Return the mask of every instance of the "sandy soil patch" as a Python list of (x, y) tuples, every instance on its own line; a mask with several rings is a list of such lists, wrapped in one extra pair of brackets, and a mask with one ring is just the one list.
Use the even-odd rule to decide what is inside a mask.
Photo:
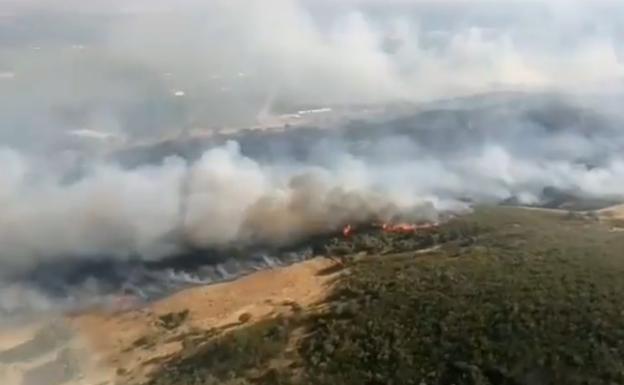
[[(185, 290), (141, 309), (118, 313), (104, 312), (92, 312), (71, 317), (68, 322), (99, 360), (98, 366), (110, 368), (111, 376), (135, 381), (144, 377), (164, 360), (181, 350), (183, 338), (177, 338), (185, 334), (211, 330), (223, 331), (292, 311), (294, 307), (305, 309), (321, 301), (325, 296), (334, 276), (323, 272), (336, 263), (321, 257), (294, 265), (258, 272), (235, 281)], [(169, 330), (163, 328), (161, 317), (168, 314), (175, 314), (188, 312), (180, 326)], [(137, 345), (150, 344), (150, 349), (138, 349)]]

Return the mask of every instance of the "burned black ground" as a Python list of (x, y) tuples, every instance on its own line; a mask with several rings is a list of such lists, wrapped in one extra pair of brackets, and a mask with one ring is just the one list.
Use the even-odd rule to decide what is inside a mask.
[(346, 267), (329, 298), (315, 310), (302, 312), (249, 326), (219, 337), (193, 343), (155, 375), (150, 385), (205, 384), (499, 384), (608, 384), (624, 382), (624, 280), (620, 279), (624, 271), (624, 236), (592, 218), (513, 208), (480, 208), (473, 214), (452, 221), (430, 236), (364, 234), (349, 240), (336, 240), (328, 245), (327, 252), (339, 254)]

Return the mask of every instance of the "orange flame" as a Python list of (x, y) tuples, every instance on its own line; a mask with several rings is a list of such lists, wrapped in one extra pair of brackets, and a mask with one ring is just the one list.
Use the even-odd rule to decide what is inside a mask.
[(348, 224), (343, 227), (342, 233), (344, 237), (348, 237), (352, 235), (353, 231), (353, 227), (349, 224)]
[(438, 227), (438, 223), (413, 224), (404, 223), (396, 224), (391, 224), (385, 223), (382, 225), (382, 229), (384, 232), (395, 233), (400, 233), (405, 234), (412, 233), (423, 230), (429, 230), (434, 229)]
[[(400, 223), (396, 224), (386, 223), (374, 223), (372, 226), (386, 233), (405, 234), (410, 234), (415, 233), (421, 231), (425, 231), (435, 229), (440, 226), (436, 223), (415, 224), (405, 223)], [(342, 229), (342, 233), (345, 238), (352, 236), (357, 229), (350, 224), (346, 224)]]
[(416, 231), (417, 230), (417, 226), (413, 224), (408, 224), (404, 223), (398, 224), (391, 224), (385, 223), (382, 225), (382, 229), (384, 232), (393, 233), (412, 233)]

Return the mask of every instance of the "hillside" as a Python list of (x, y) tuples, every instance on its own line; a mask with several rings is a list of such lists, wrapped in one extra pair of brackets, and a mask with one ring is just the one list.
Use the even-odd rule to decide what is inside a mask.
[[(63, 321), (52, 338), (45, 324), (36, 332), (6, 335), (0, 341), (16, 347), (2, 351), (0, 359), (24, 358), (30, 361), (3, 366), (9, 383), (38, 385), (82, 384), (136, 385), (287, 384), (606, 384), (624, 382), (624, 337), (622, 326), (624, 260), (620, 257), (624, 242), (620, 231), (594, 217), (559, 212), (497, 207), (477, 209), (473, 214), (457, 218), (428, 234), (393, 234), (361, 231), (348, 238), (327, 239), (326, 256), (291, 266), (256, 273), (232, 282), (187, 290), (146, 307), (130, 311), (77, 314)], [(25, 356), (33, 342), (47, 346), (49, 353), (34, 360)], [(62, 343), (49, 344), (57, 337), (64, 338)]]
[[(598, 222), (551, 213), (505, 208), (484, 208), (471, 215), (446, 225), (433, 237), (438, 246), (420, 252), (390, 249), (380, 254), (350, 254), (342, 259), (348, 267), (338, 277), (331, 291), (320, 306), (288, 315), (281, 315), (214, 338), (189, 344), (180, 354), (172, 358), (153, 378), (149, 385), (230, 383), (291, 384), (480, 384), (621, 383), (624, 379), (624, 339), (621, 332), (624, 282), (620, 279), (624, 266), (620, 253), (624, 240), (619, 233)], [(362, 248), (355, 239), (340, 245), (356, 253)], [(397, 248), (408, 239), (394, 239)]]

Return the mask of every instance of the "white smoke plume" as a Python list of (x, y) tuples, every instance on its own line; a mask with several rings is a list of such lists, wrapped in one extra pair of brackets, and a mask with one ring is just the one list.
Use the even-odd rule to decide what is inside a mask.
[[(493, 134), (481, 132), (478, 120), (468, 126), (455, 124), (451, 116), (428, 123), (428, 130), (455, 149), (436, 149), (405, 133), (389, 133), (368, 141), (368, 151), (353, 151), (349, 139), (332, 139), (311, 145), (310, 156), (301, 161), (277, 152), (272, 161), (247, 155), (235, 142), (206, 148), (199, 160), (173, 156), (152, 164), (128, 167), (76, 148), (75, 135), (134, 141), (155, 140), (181, 130), (244, 127), (257, 124), (256, 117), (324, 106), (379, 105), (396, 102), (416, 103), (468, 94), (501, 90), (554, 91), (566, 93), (619, 91), (624, 68), (618, 43), (624, 26), (624, 5), (607, 1), (387, 1), (375, 0), (175, 1), (170, 0), (92, 1), (0, 0), (0, 28), (0, 166), (0, 262), (4, 271), (28, 268), (40, 261), (71, 256), (157, 259), (179, 252), (185, 247), (218, 247), (240, 242), (285, 242), (312, 233), (333, 229), (346, 222), (413, 212), (422, 217), (433, 217), (436, 211), (462, 209), (461, 197), (490, 203), (516, 196), (527, 202), (537, 201), (544, 186), (556, 186), (594, 196), (622, 196), (623, 161), (618, 155), (623, 136), (610, 130), (590, 138), (572, 122), (565, 133), (550, 133), (523, 119), (501, 119), (509, 124)], [(590, 168), (580, 160), (600, 158), (600, 167)], [(68, 177), (66, 170), (80, 163), (81, 175)], [(616, 122), (610, 102), (600, 112)]]
[[(353, 173), (343, 167), (360, 167), (364, 173), (363, 165), (356, 162), (329, 170), (304, 166), (264, 165), (242, 156), (236, 143), (230, 142), (224, 146), (207, 151), (197, 162), (190, 164), (181, 159), (171, 158), (158, 165), (126, 170), (110, 165), (97, 165), (82, 179), (68, 184), (49, 175), (38, 177), (27, 161), (9, 149), (0, 152), (7, 173), (3, 175), (0, 199), (0, 241), (5, 268), (9, 265), (32, 267), (33, 263), (50, 258), (113, 256), (127, 258), (139, 256), (149, 259), (169, 256), (186, 242), (198, 247), (228, 246), (235, 242), (262, 242), (283, 243), (310, 232), (334, 230), (351, 220), (362, 220), (368, 217), (393, 214), (388, 206), (394, 199), (376, 192), (368, 175), (355, 175), (345, 178), (339, 174)], [(189, 180), (188, 195), (183, 195), (182, 184)], [(179, 210), (183, 199), (185, 207), (184, 211)]]
[[(4, 268), (27, 268), (52, 258), (91, 257), (143, 258), (153, 260), (184, 251), (185, 247), (224, 247), (257, 243), (284, 244), (312, 234), (335, 230), (348, 223), (410, 215), (412, 219), (435, 219), (436, 212), (465, 209), (462, 197), (479, 202), (497, 202), (514, 196), (526, 203), (537, 203), (544, 187), (552, 186), (586, 196), (619, 198), (623, 196), (624, 161), (618, 154), (624, 143), (624, 136), (603, 130), (587, 137), (579, 127), (570, 127), (570, 131), (547, 133), (542, 128), (513, 118), (518, 127), (496, 132), (471, 131), (450, 151), (435, 147), (446, 144), (433, 140), (382, 132), (383, 138), (360, 140), (367, 148), (358, 152), (349, 147), (349, 138), (309, 141), (309, 154), (303, 160), (283, 159), (265, 160), (244, 155), (238, 143), (232, 141), (206, 150), (198, 160), (190, 161), (177, 157), (168, 157), (158, 163), (128, 169), (112, 163), (94, 163), (79, 177), (65, 181), (62, 174), (54, 175), (11, 150), (0, 151), (3, 168), (0, 195), (0, 242)], [(445, 132), (432, 131), (444, 141)], [(459, 126), (450, 126), (445, 131), (455, 132)], [(598, 167), (588, 167), (594, 161), (599, 163)], [(268, 142), (274, 139), (266, 133)]]

